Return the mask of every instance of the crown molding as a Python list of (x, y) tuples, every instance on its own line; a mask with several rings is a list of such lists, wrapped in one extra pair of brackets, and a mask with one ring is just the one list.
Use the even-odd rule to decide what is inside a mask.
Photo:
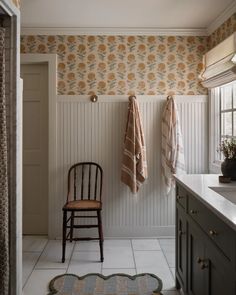
[(147, 28), (117, 27), (58, 27), (39, 27), (21, 26), (21, 35), (133, 35), (148, 36), (152, 35), (161, 36), (209, 36), (229, 18), (236, 12), (236, 0), (234, 0), (216, 19), (205, 28), (194, 28), (190, 29), (178, 28), (161, 28), (151, 27)]
[(126, 28), (120, 27), (106, 28), (102, 27), (98, 28), (88, 27), (83, 27), (79, 28), (75, 27), (21, 27), (21, 35), (136, 35), (134, 36), (141, 35), (145, 35), (170, 36), (207, 36), (207, 32), (206, 29), (174, 29), (170, 28), (166, 29), (156, 28)]
[(208, 35), (210, 35), (218, 28), (229, 18), (236, 12), (236, 0), (234, 0), (217, 18), (206, 28), (207, 34)]

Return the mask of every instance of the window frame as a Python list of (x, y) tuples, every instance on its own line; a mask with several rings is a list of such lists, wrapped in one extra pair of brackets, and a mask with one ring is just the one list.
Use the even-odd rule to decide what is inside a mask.
[(220, 137), (221, 133), (220, 128), (220, 89), (221, 88), (218, 87), (210, 89), (209, 94), (210, 111), (209, 118), (209, 129), (210, 127), (209, 134), (210, 134), (209, 141), (209, 169), (210, 173), (220, 173), (220, 169), (221, 163), (217, 149), (220, 141)]
[[(222, 111), (221, 97), (221, 93), (220, 96), (220, 139), (222, 140), (228, 138), (235, 138), (236, 136), (235, 131), (234, 133), (235, 122), (234, 117), (234, 113), (236, 113), (236, 108), (234, 102), (234, 97), (235, 95), (234, 90), (235, 92), (234, 86), (232, 86), (231, 93), (231, 108), (223, 109)], [(231, 113), (232, 115), (231, 119), (232, 123), (231, 129), (232, 133), (232, 135), (223, 135), (222, 132), (222, 114), (226, 114), (227, 113)], [(234, 82), (235, 85), (236, 83), (236, 82)], [(233, 83), (229, 83), (232, 84), (234, 84)]]
[[(209, 131), (210, 136), (209, 149), (209, 169), (210, 173), (221, 173), (220, 167), (223, 160), (220, 155), (218, 151), (219, 145), (222, 139), (227, 138), (235, 138), (236, 134), (234, 134), (234, 129), (236, 121), (234, 123), (234, 117), (233, 115), (236, 110), (235, 105), (233, 101), (235, 93), (234, 94), (235, 88), (232, 89), (232, 107), (227, 109), (221, 110), (221, 88), (229, 83), (215, 88), (210, 89), (209, 97), (210, 99), (209, 104), (210, 102), (209, 126), (210, 130)], [(222, 123), (221, 116), (225, 113), (232, 113), (232, 136), (228, 136), (222, 135)], [(236, 83), (236, 81), (233, 82)]]

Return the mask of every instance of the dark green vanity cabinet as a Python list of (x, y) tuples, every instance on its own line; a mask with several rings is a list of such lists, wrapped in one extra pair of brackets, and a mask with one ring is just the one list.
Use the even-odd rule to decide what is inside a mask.
[(236, 232), (217, 216), (213, 211), (208, 208), (198, 199), (190, 193), (187, 189), (183, 188), (181, 184), (177, 183), (176, 192), (176, 288), (183, 288), (184, 294), (193, 295), (236, 295)]
[(187, 258), (186, 254), (187, 250), (187, 225), (186, 218), (184, 212), (184, 210), (178, 206), (177, 205), (176, 212), (176, 220), (177, 224), (176, 229), (176, 274), (178, 278), (177, 283), (178, 285), (178, 280), (181, 284), (181, 288), (182, 286), (183, 290), (187, 290)]

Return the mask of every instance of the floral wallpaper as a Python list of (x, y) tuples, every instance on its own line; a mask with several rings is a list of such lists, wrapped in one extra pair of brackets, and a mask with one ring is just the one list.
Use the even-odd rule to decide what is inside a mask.
[(236, 31), (236, 13), (235, 13), (226, 21), (215, 31), (209, 36), (208, 45), (210, 50), (212, 48), (221, 42), (228, 37), (234, 32)]
[(169, 36), (60, 36), (48, 36), (40, 35), (36, 36), (21, 36), (21, 53), (56, 53), (58, 56), (58, 95), (90, 94), (109, 95), (127, 95), (134, 94), (138, 95), (175, 94), (185, 94), (189, 95), (206, 94), (207, 90), (202, 87), (198, 79), (198, 76), (202, 69), (202, 56), (207, 50), (207, 37)]
[(20, 8), (20, 0), (12, 0), (12, 1), (15, 5), (16, 7)]

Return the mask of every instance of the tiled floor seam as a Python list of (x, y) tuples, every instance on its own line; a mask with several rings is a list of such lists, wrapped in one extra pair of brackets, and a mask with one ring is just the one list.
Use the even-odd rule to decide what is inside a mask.
[[(35, 269), (35, 267), (39, 261), (40, 257), (41, 259), (42, 254), (46, 248), (47, 244), (48, 246), (49, 241), (48, 239), (40, 254), (33, 267), (32, 270), (28, 276), (24, 284), (22, 289), (24, 289), (24, 288), (26, 285), (30, 277)], [(24, 254), (26, 252), (25, 250)]]
[(134, 252), (133, 243), (131, 238), (130, 243), (131, 241), (131, 246), (133, 258), (135, 270), (136, 274), (138, 274), (136, 262)]
[(171, 269), (172, 268), (174, 267), (171, 267), (169, 263), (166, 255), (164, 250), (160, 244), (161, 250), (164, 256), (168, 266), (171, 272), (173, 279), (175, 279), (175, 277), (174, 277), (172, 272)]
[(32, 253), (30, 254), (36, 253), (40, 253), (40, 256), (43, 250), (39, 250), (41, 251), (22, 251), (23, 255), (25, 253)]
[(72, 252), (79, 252), (86, 253), (95, 252), (99, 253), (99, 250), (75, 250)]
[(71, 254), (69, 258), (68, 264), (66, 270), (65, 274), (66, 273), (68, 273), (68, 270), (71, 262), (72, 256), (73, 256), (76, 244), (76, 242), (74, 242), (73, 248), (71, 252)]
[(165, 252), (162, 248), (163, 257), (164, 256), (167, 263), (169, 269), (174, 280), (175, 280), (175, 278), (171, 270), (171, 266), (170, 266), (167, 258), (165, 254)]
[(145, 252), (143, 251), (153, 252), (162, 251), (163, 253), (162, 249), (157, 249), (155, 250), (133, 250), (136, 252)]
[[(128, 267), (130, 268), (124, 267), (118, 267), (114, 269), (133, 269), (135, 268)], [(113, 269), (115, 268), (113, 267), (108, 267), (106, 268), (102, 268), (102, 270), (106, 270)]]

